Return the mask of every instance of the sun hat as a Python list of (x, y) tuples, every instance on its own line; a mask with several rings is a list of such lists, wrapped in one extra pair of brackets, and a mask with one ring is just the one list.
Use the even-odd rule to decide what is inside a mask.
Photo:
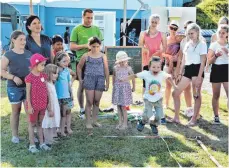
[(126, 61), (132, 58), (128, 57), (127, 53), (123, 51), (119, 51), (116, 55), (116, 62), (114, 63), (119, 63), (123, 61)]
[(172, 20), (169, 25), (172, 26), (180, 27), (179, 26), (179, 25), (178, 21), (174, 20)]
[(34, 53), (30, 59), (30, 68), (32, 68), (38, 64), (44, 61), (49, 60), (40, 54), (36, 53), (35, 54)]

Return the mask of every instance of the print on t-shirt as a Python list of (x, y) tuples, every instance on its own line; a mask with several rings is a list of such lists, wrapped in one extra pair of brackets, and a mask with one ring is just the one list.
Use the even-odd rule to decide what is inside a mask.
[(155, 93), (160, 92), (161, 87), (161, 83), (160, 85), (159, 81), (155, 80), (153, 80), (149, 83), (149, 87), (148, 91), (149, 89), (149, 94), (152, 95), (157, 94)]

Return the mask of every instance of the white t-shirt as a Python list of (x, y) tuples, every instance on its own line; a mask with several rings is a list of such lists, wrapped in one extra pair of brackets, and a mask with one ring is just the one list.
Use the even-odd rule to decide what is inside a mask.
[(183, 52), (185, 46), (187, 42), (187, 37), (185, 37), (185, 39), (184, 37), (180, 43), (180, 50)]
[(189, 43), (188, 41), (185, 46), (183, 51), (185, 58), (185, 65), (198, 64), (202, 63), (201, 62), (201, 57), (199, 56), (204, 55), (208, 54), (207, 53), (207, 46), (205, 42), (203, 41), (201, 41), (197, 43), (196, 46), (191, 45), (190, 41)]
[(209, 48), (210, 49), (214, 51), (214, 53), (219, 52), (217, 51), (222, 51), (223, 53), (223, 55), (217, 58), (214, 64), (220, 65), (223, 64), (228, 64), (229, 62), (228, 58), (229, 60), (229, 58), (227, 54), (225, 54), (227, 53), (223, 51), (222, 48), (227, 48), (228, 50), (229, 46), (228, 44), (227, 44), (223, 46), (221, 45), (217, 42), (213, 42), (213, 44), (212, 42)]
[(159, 100), (163, 97), (162, 90), (162, 82), (166, 80), (167, 78), (171, 76), (171, 75), (163, 71), (160, 71), (157, 75), (153, 75), (150, 71), (143, 71), (141, 72), (136, 74), (138, 78), (144, 79), (145, 81), (145, 91), (143, 97), (145, 99), (146, 99), (151, 102), (155, 102)]

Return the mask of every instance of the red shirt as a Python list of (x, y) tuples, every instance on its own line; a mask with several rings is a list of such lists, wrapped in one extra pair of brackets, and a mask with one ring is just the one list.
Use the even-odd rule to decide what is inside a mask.
[(47, 75), (44, 73), (40, 73), (40, 75), (38, 76), (33, 75), (35, 74), (30, 73), (30, 74), (26, 76), (25, 81), (27, 83), (31, 83), (31, 94), (30, 92), (31, 102), (32, 108), (35, 110), (45, 110), (47, 108), (48, 100), (48, 91), (46, 85)]

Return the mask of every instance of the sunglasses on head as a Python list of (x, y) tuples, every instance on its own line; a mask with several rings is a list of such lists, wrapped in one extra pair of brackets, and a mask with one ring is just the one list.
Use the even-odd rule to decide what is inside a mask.
[(160, 60), (160, 58), (154, 57), (153, 56), (152, 61), (159, 62)]
[(170, 26), (170, 28), (169, 26), (170, 30), (172, 30), (177, 31), (178, 29), (179, 28), (175, 27)]

